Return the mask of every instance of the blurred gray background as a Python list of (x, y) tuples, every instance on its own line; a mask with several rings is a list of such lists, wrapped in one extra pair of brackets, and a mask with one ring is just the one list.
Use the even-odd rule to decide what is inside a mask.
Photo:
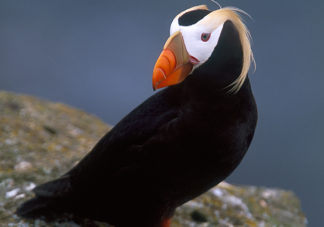
[[(44, 0), (0, 0), (0, 89), (33, 95), (54, 101), (62, 102), (79, 108), (98, 116), (109, 124), (115, 124), (126, 114), (152, 94), (151, 77), (153, 66), (169, 34), (169, 27), (173, 17), (181, 11), (194, 5), (207, 4), (214, 10), (217, 6), (206, 0), (166, 0), (162, 1), (142, 0), (135, 1), (127, 0), (119, 1), (97, 0), (58, 0), (54, 1)], [(245, 18), (253, 38), (253, 48), (257, 64), (257, 71), (250, 75), (259, 110), (259, 120), (256, 134), (248, 154), (240, 166), (228, 180), (230, 183), (258, 185), (282, 188), (292, 190), (301, 198), (303, 208), (309, 220), (309, 226), (321, 226), (323, 222), (324, 206), (323, 188), (324, 184), (324, 71), (324, 1), (316, 0), (274, 1), (264, 1), (218, 0), (224, 6), (236, 6), (248, 12), (254, 19)]]

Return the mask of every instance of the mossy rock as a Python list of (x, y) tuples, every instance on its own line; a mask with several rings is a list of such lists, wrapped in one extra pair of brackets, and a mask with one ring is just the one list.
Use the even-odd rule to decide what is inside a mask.
[[(15, 209), (24, 201), (33, 196), (32, 190), (35, 185), (55, 178), (64, 173), (77, 163), (111, 127), (107, 125), (97, 118), (82, 111), (72, 108), (60, 103), (54, 103), (38, 99), (30, 96), (13, 94), (8, 92), (0, 92), (0, 226), (15, 226), (19, 227), (36, 226), (59, 226), (74, 227), (79, 225), (73, 222), (47, 223), (41, 220), (30, 221), (21, 219), (14, 214)], [(306, 219), (301, 210), (299, 200), (292, 192), (276, 189), (261, 188), (250, 186), (234, 186), (224, 182), (196, 199), (185, 204), (177, 210), (171, 226), (176, 227), (242, 226), (306, 226)], [(81, 220), (82, 226), (110, 226), (103, 223)]]

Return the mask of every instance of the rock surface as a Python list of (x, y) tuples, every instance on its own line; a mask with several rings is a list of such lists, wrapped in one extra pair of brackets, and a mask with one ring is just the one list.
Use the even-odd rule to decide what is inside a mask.
[[(99, 138), (111, 128), (97, 118), (79, 110), (74, 109), (59, 103), (53, 103), (28, 96), (4, 92), (0, 92), (0, 226), (17, 226), (21, 227), (36, 226), (64, 226), (69, 227), (80, 226), (73, 222), (55, 223), (47, 223), (41, 220), (31, 221), (21, 219), (14, 214), (15, 209), (24, 201), (33, 196), (32, 189), (38, 184), (59, 176), (64, 173), (74, 165), (89, 151)], [(191, 227), (236, 226), (306, 226), (306, 219), (301, 210), (299, 201), (292, 192), (276, 189), (262, 188), (247, 186), (236, 186), (225, 183), (221, 184), (196, 199), (185, 204), (178, 209), (172, 223), (173, 227), (186, 226)], [(102, 223), (84, 220), (82, 225), (101, 226), (109, 226)]]

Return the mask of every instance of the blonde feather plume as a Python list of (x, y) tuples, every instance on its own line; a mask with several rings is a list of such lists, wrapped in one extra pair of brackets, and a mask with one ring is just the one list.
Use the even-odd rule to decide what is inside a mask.
[(239, 91), (243, 84), (247, 76), (251, 63), (253, 63), (256, 67), (255, 61), (251, 47), (251, 36), (248, 29), (243, 22), (239, 13), (244, 14), (250, 16), (244, 11), (234, 7), (226, 7), (213, 11), (200, 21), (198, 23), (205, 25), (203, 26), (208, 26), (215, 29), (222, 24), (227, 20), (230, 20), (238, 30), (241, 43), (243, 52), (243, 58), (242, 69), (240, 74), (234, 82), (229, 85), (230, 91), (235, 93)]

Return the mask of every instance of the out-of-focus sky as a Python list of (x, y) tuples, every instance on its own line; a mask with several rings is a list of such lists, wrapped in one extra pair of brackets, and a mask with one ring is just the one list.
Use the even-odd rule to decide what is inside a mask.
[[(28, 1), (8, 0), (0, 0), (0, 89), (30, 94), (46, 99), (65, 103), (79, 108), (96, 115), (108, 123), (115, 124), (126, 114), (148, 97), (153, 94), (151, 82), (152, 68), (169, 34), (169, 27), (173, 17), (183, 10), (195, 5), (208, 4), (212, 10), (218, 7), (209, 1), (179, 0), (150, 1), (146, 0), (131, 1), (83, 0), (32, 0)], [(248, 153), (241, 165), (228, 180), (231, 183), (257, 185), (293, 190), (302, 201), (302, 206), (309, 220), (309, 226), (321, 226), (324, 203), (323, 191), (324, 185), (324, 18), (324, 1), (307, 0), (281, 1), (277, 0), (263, 1), (218, 0), (224, 6), (235, 6), (248, 12), (253, 18), (244, 17), (253, 37), (253, 48), (257, 64), (257, 71), (250, 76), (259, 111), (259, 121), (255, 137)]]

